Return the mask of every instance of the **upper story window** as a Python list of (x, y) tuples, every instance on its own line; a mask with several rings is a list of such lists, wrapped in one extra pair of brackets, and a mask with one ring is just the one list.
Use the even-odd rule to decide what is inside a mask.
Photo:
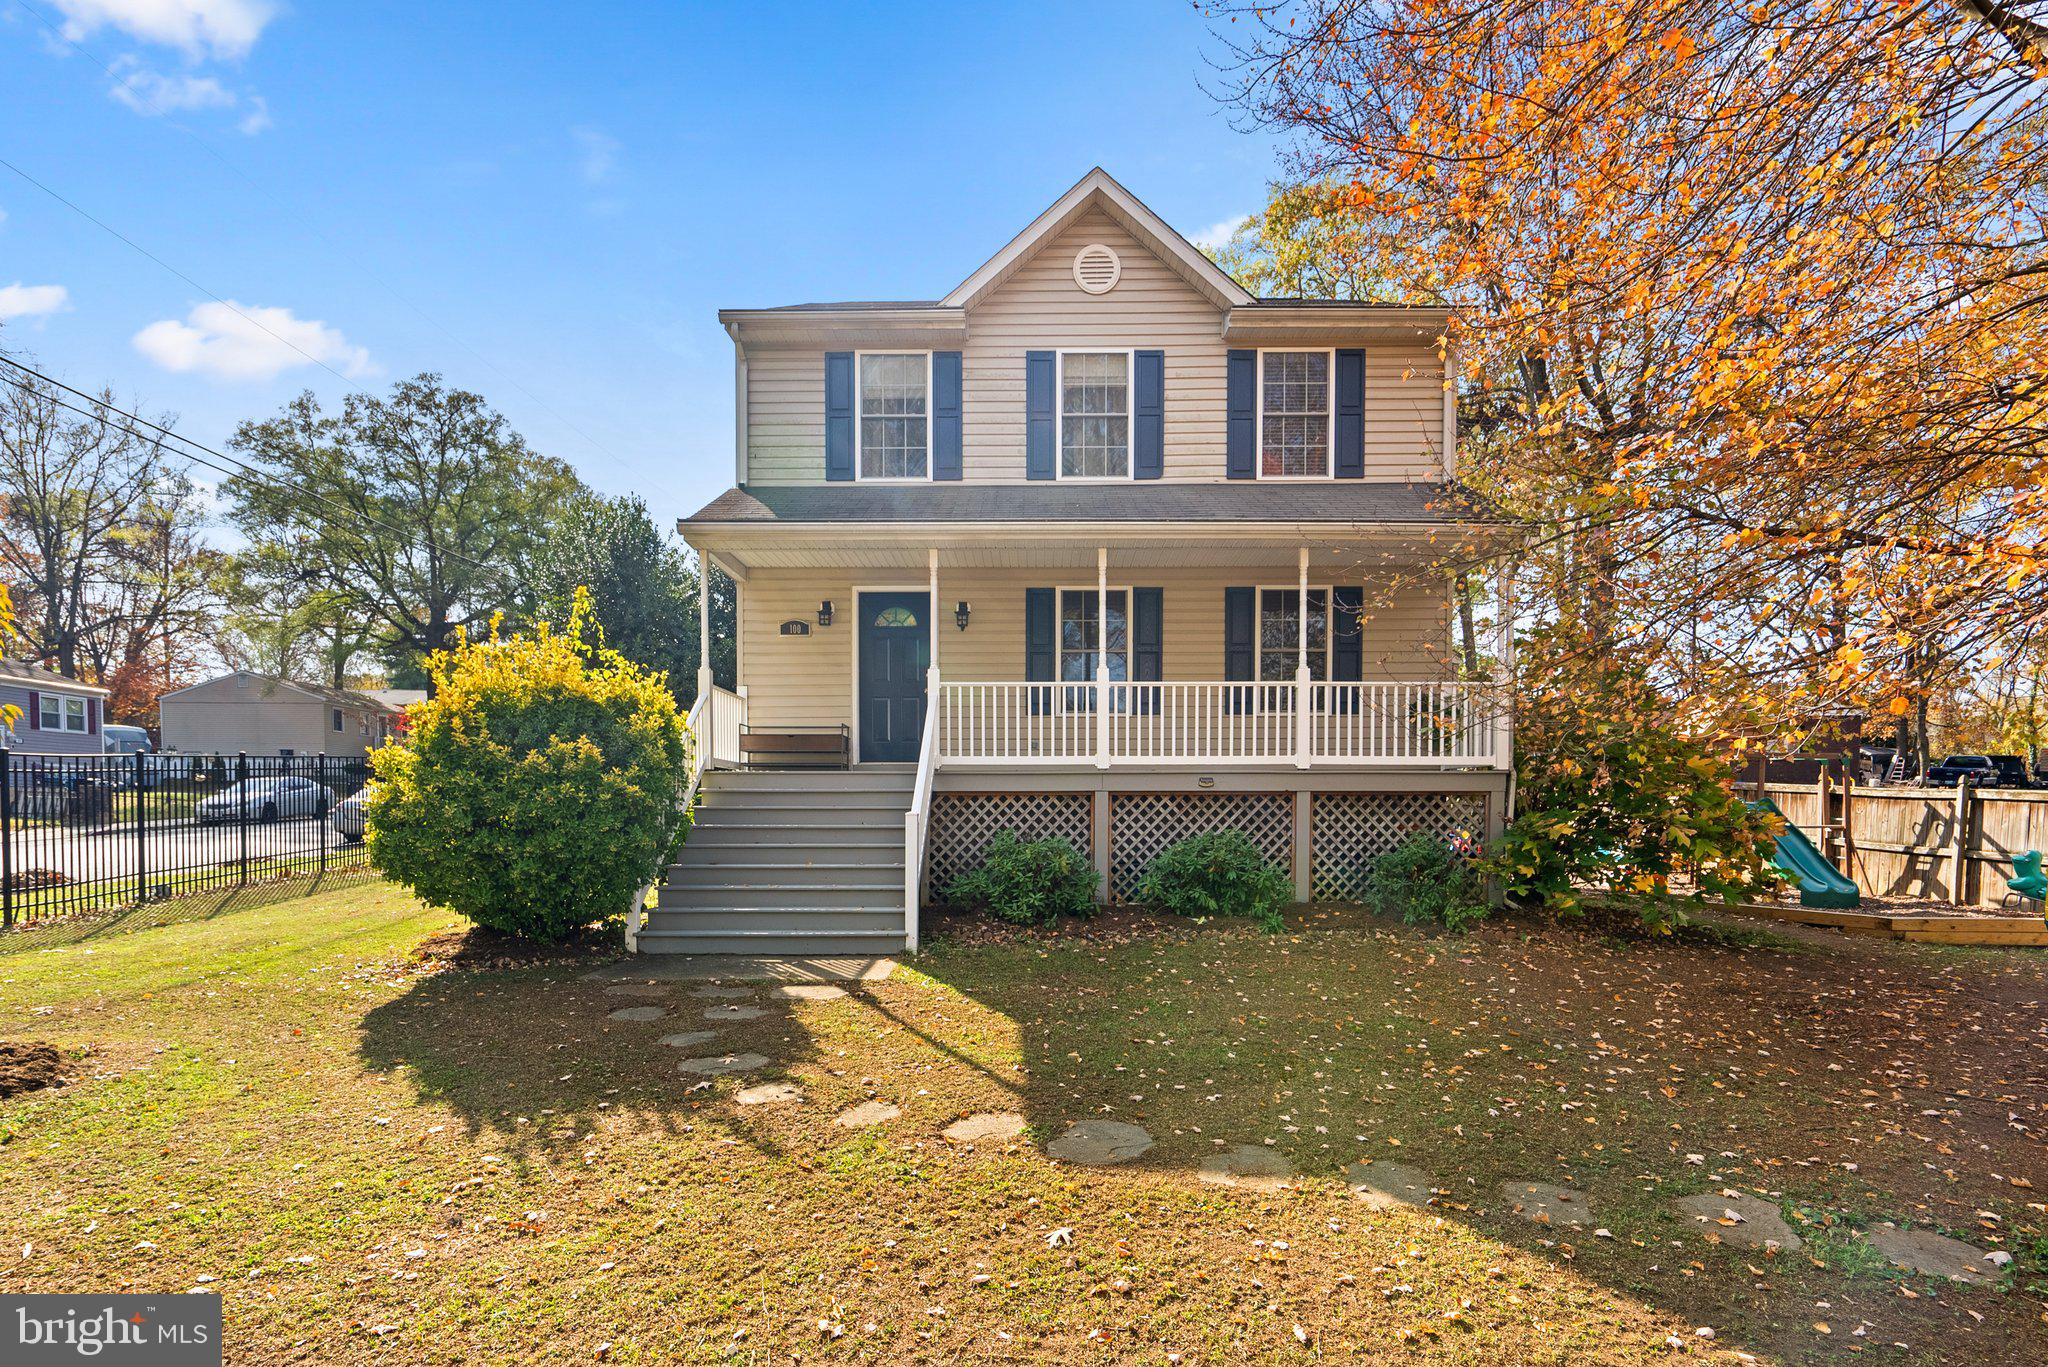
[(1259, 475), (1263, 478), (1329, 477), (1331, 471), (1332, 396), (1331, 371), (1332, 355), (1327, 351), (1261, 351)]
[(1127, 352), (1064, 352), (1060, 354), (1060, 477), (1071, 479), (1122, 479), (1130, 476), (1131, 382), (1131, 355)]
[(857, 456), (859, 477), (864, 480), (923, 480), (929, 477), (929, 411), (931, 384), (929, 353), (861, 353), (856, 357), (858, 370)]
[(82, 733), (88, 730), (87, 699), (62, 696), (46, 692), (40, 696), (40, 729), (54, 731), (58, 730)]

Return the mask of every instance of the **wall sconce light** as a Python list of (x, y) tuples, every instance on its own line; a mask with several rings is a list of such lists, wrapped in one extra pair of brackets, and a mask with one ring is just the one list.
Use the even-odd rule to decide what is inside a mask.
[(833, 605), (831, 600), (823, 600), (820, 605), (817, 616), (817, 622), (820, 627), (828, 627), (832, 624), (833, 616)]
[(958, 629), (964, 632), (968, 627), (970, 616), (970, 605), (964, 600), (957, 603), (955, 613), (955, 619)]

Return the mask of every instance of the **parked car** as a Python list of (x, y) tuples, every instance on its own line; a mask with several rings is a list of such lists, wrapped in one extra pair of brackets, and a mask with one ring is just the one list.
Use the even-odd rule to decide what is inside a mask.
[(345, 841), (361, 841), (364, 837), (366, 828), (365, 809), (367, 801), (373, 793), (375, 785), (371, 784), (346, 798), (333, 808), (329, 818), (329, 823), (336, 834)]
[(200, 824), (254, 820), (265, 821), (306, 816), (325, 817), (335, 800), (334, 792), (308, 779), (287, 777), (245, 780), (199, 802), (195, 810)]
[(1962, 782), (1985, 788), (2026, 788), (2031, 786), (2024, 761), (2018, 756), (1953, 754), (1927, 771), (1928, 786), (1953, 787)]

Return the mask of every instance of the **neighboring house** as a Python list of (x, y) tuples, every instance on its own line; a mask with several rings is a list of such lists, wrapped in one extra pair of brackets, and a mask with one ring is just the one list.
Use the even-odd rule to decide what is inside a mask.
[(159, 700), (161, 747), (190, 754), (228, 754), (361, 756), (396, 732), (402, 720), (402, 712), (372, 694), (284, 680), (243, 670), (164, 694)]
[(1355, 898), (1373, 859), (1411, 830), (1482, 835), (1500, 828), (1509, 789), (1510, 731), (1482, 685), (1456, 680), (1445, 553), (1494, 554), (1520, 535), (1457, 488), (1455, 407), (1442, 309), (1253, 297), (1111, 178), (1096, 169), (943, 299), (721, 311), (736, 348), (736, 486), (678, 525), (697, 554), (738, 585), (738, 692), (710, 689), (707, 646), (694, 722), (708, 765), (697, 826), (638, 943), (654, 951), (881, 952), (916, 945), (919, 889), (942, 890), (997, 830), (1067, 837), (1095, 861), (1110, 899), (1127, 896), (1153, 856), (1177, 838), (1225, 826), (1244, 830), (1294, 876), (1300, 898)]
[(0, 742), (13, 751), (36, 754), (102, 754), (107, 689), (76, 681), (39, 665), (0, 659), (0, 703), (19, 708), (19, 715), (0, 734)]

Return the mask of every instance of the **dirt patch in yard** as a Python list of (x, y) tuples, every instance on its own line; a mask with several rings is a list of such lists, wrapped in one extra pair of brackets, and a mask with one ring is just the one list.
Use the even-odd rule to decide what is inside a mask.
[(53, 1045), (37, 1041), (12, 1042), (0, 1040), (0, 1099), (59, 1085), (64, 1081), (60, 1054)]
[(605, 924), (580, 930), (566, 940), (550, 945), (478, 927), (440, 932), (423, 938), (412, 950), (411, 958), (416, 964), (437, 969), (472, 971), (496, 971), (603, 960), (618, 957), (624, 952), (617, 924)]

